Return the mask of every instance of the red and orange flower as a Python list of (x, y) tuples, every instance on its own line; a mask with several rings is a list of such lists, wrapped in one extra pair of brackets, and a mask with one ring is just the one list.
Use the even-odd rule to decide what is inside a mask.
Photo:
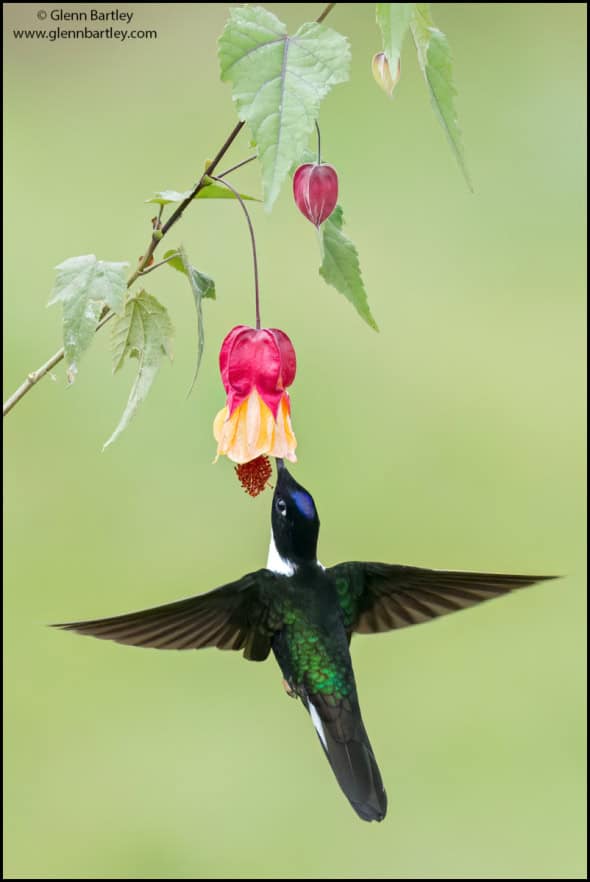
[(290, 418), (290, 399), (286, 390), (294, 381), (296, 370), (296, 354), (289, 337), (279, 329), (256, 329), (242, 325), (233, 328), (223, 341), (219, 358), (221, 376), (226, 393), (226, 405), (216, 416), (213, 429), (217, 445), (217, 457), (224, 455), (236, 463), (243, 464), (265, 455), (296, 461), (295, 449), (297, 445)]

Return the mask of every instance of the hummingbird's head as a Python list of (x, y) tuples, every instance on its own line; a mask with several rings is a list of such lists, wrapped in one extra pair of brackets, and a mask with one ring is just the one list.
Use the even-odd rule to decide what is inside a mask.
[(276, 551), (281, 560), (287, 564), (298, 565), (302, 563), (316, 561), (317, 545), (320, 524), (318, 515), (312, 495), (295, 481), (283, 463), (283, 459), (277, 459), (278, 478), (273, 497), (271, 518), (272, 534)]

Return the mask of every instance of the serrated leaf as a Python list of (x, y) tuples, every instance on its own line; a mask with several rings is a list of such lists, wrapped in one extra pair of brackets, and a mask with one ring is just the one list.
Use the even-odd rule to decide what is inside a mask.
[(63, 332), (67, 382), (71, 384), (77, 375), (80, 358), (92, 342), (101, 313), (105, 304), (118, 314), (123, 310), (126, 287), (126, 271), (129, 263), (98, 261), (95, 255), (85, 255), (68, 259), (57, 266), (57, 278), (48, 306), (61, 301), (63, 309)]
[(457, 94), (452, 75), (452, 62), (450, 48), (445, 34), (435, 26), (431, 16), (429, 4), (416, 4), (410, 26), (417, 51), (419, 63), (429, 88), (432, 104), (450, 143), (452, 149), (470, 190), (474, 190), (465, 162), (461, 131), (458, 124), (454, 102), (454, 98)]
[[(146, 203), (152, 203), (164, 205), (182, 202), (190, 196), (191, 190), (180, 192), (172, 190), (164, 190), (156, 193), (149, 199), (145, 200)], [(200, 199), (236, 199), (235, 195), (227, 188), (212, 181), (199, 191), (195, 198)], [(246, 201), (262, 201), (254, 197), (240, 193), (241, 198)]]
[(415, 3), (377, 3), (376, 8), (376, 19), (382, 34), (384, 51), (392, 73), (396, 71), (400, 58), (403, 41), (413, 16)]
[(334, 85), (345, 81), (349, 78), (350, 54), (348, 40), (330, 28), (314, 22), (305, 24), (290, 38), (285, 25), (274, 15), (262, 7), (239, 7), (231, 9), (228, 21), (219, 41), (219, 56), (222, 80), (232, 81), (232, 94), (240, 118), (248, 123), (257, 146), (261, 163), (265, 206), (270, 211), (290, 167), (305, 147), (319, 114), (320, 103)]
[(166, 355), (172, 360), (172, 351), (171, 347), (174, 330), (167, 310), (156, 298), (142, 290), (134, 297), (127, 301), (123, 315), (116, 318), (112, 331), (113, 372), (120, 369), (126, 356), (137, 358), (139, 363), (137, 375), (132, 387), (124, 412), (116, 429), (104, 445), (103, 450), (115, 441), (127, 426), (141, 403), (145, 400), (161, 363), (162, 355)]
[(333, 212), (320, 229), (323, 260), (319, 272), (326, 282), (334, 287), (350, 301), (364, 321), (375, 330), (379, 330), (369, 308), (368, 300), (361, 273), (357, 250), (351, 240), (342, 232), (343, 222), (343, 212), (341, 206), (337, 205)]
[(66, 380), (69, 386), (75, 381), (81, 356), (90, 346), (94, 338), (103, 307), (103, 303), (80, 297), (63, 301), (63, 333), (66, 370)]

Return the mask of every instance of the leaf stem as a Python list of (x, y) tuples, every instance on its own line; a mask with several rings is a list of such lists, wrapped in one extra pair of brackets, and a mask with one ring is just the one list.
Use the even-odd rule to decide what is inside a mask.
[[(64, 357), (64, 348), (62, 347), (44, 364), (36, 370), (29, 373), (26, 379), (21, 385), (6, 401), (3, 406), (3, 417), (10, 412), (10, 411), (31, 388), (52, 370)], [(116, 313), (109, 311), (101, 320), (97, 326), (96, 331), (103, 327)]]
[(52, 356), (47, 362), (36, 370), (29, 373), (26, 379), (23, 383), (6, 401), (3, 406), (3, 417), (10, 412), (10, 411), (30, 389), (56, 365), (64, 358), (64, 349), (62, 348)]
[(316, 18), (316, 23), (322, 23), (327, 16), (332, 10), (335, 7), (336, 3), (331, 3), (326, 5), (326, 6), (318, 18)]
[(249, 163), (253, 161), (259, 157), (255, 154), (245, 159), (221, 173), (216, 177), (223, 178), (232, 172)]
[(157, 263), (153, 264), (144, 270), (140, 272), (140, 276), (143, 276), (149, 273), (163, 265), (164, 265), (176, 257), (178, 257), (178, 253), (173, 254), (169, 256), (170, 257), (165, 258)]
[(228, 182), (220, 177), (213, 177), (211, 178), (226, 186), (234, 195), (239, 202), (246, 218), (250, 234), (252, 248), (254, 271), (255, 293), (256, 323), (256, 329), (260, 329), (261, 325), (260, 312), (259, 279), (256, 243), (254, 231), (250, 216), (244, 201), (237, 190)]

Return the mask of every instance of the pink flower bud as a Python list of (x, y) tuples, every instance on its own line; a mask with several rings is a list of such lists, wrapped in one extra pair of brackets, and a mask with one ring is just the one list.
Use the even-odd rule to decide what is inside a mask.
[(336, 206), (338, 197), (338, 177), (334, 168), (328, 164), (307, 163), (298, 167), (293, 177), (293, 190), (295, 202), (302, 213), (313, 223), (318, 227), (330, 216)]
[(380, 52), (373, 57), (372, 64), (372, 71), (376, 82), (386, 93), (391, 98), (394, 89), (400, 78), (401, 72), (401, 59), (398, 60), (395, 76), (392, 76), (389, 63), (384, 52)]

